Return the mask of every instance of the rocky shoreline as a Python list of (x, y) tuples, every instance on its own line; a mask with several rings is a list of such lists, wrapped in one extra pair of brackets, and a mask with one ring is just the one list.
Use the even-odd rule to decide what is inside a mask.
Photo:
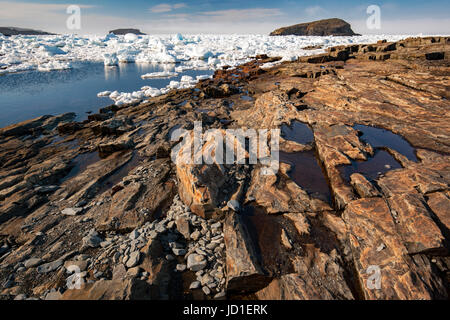
[[(41, 117), (0, 129), (0, 299), (391, 299), (449, 299), (450, 188), (449, 63), (449, 37), (407, 38), (394, 44), (383, 41), (373, 44), (330, 48), (325, 54), (304, 57), (290, 63), (260, 55), (245, 65), (216, 71), (213, 79), (203, 80), (193, 89), (175, 90), (140, 104), (105, 107), (82, 122), (73, 122), (74, 114)], [(264, 176), (261, 165), (177, 165), (169, 158), (177, 143), (169, 138), (177, 127), (192, 131), (195, 121), (201, 121), (204, 129), (281, 129), (280, 150), (280, 168), (276, 176)], [(381, 288), (371, 286), (373, 272), (379, 272)]]

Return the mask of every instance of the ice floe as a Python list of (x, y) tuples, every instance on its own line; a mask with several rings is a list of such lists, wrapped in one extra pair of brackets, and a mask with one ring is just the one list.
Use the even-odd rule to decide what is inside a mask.
[(163, 71), (162, 72), (158, 72), (148, 73), (141, 76), (142, 79), (157, 78), (164, 78), (177, 77), (178, 75), (178, 73), (177, 72)]

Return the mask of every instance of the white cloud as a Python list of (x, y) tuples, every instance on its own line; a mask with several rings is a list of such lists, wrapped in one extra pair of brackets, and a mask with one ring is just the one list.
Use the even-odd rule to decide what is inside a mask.
[(150, 11), (154, 13), (163, 13), (172, 11), (178, 9), (186, 7), (186, 4), (184, 3), (179, 3), (171, 5), (171, 4), (162, 3), (162, 4), (157, 5), (150, 8)]
[[(4, 26), (5, 21), (16, 20), (35, 19), (41, 17), (54, 17), (66, 12), (66, 9), (72, 4), (44, 4), (34, 3), (20, 2), (4, 1), (0, 1), (0, 6), (2, 9), (0, 12), (0, 20)], [(96, 7), (91, 5), (78, 5), (82, 9), (86, 9)]]
[(285, 15), (277, 9), (254, 8), (256, 9), (227, 10), (207, 11), (194, 14), (167, 14), (160, 18), (149, 21), (144, 25), (144, 30), (148, 30), (152, 33), (174, 33), (178, 32), (185, 33), (220, 33), (224, 34), (237, 33), (245, 33), (266, 34), (274, 30), (277, 24), (293, 23), (294, 21), (287, 19)]
[(174, 4), (173, 7), (175, 9), (177, 9), (186, 7), (188, 6), (184, 3), (176, 3), (178, 4)]
[(322, 7), (318, 6), (310, 6), (312, 7), (308, 7), (305, 9), (305, 13), (309, 16), (315, 16), (326, 13), (325, 12), (325, 11)]
[[(12, 26), (37, 29), (57, 33), (105, 34), (110, 30), (117, 28), (138, 28), (149, 34), (166, 33), (247, 33), (267, 34), (279, 27), (290, 25), (306, 21), (306, 12), (304, 17), (298, 15), (294, 17), (288, 13), (284, 14), (281, 10), (260, 8), (251, 9), (207, 11), (195, 14), (177, 13), (174, 6), (181, 8), (187, 5), (180, 2), (176, 5), (172, 5), (174, 9), (152, 19), (95, 14), (90, 10), (93, 6), (81, 5), (81, 30), (70, 31), (66, 27), (66, 21), (69, 16), (65, 11), (70, 4), (43, 4), (6, 1), (0, 1), (0, 25), (5, 26)], [(425, 34), (440, 34), (447, 33), (450, 28), (450, 18), (395, 19), (387, 20), (382, 17), (381, 30), (368, 30), (364, 19), (353, 20), (347, 19), (355, 32), (363, 34), (417, 34), (421, 32)]]
[(416, 35), (420, 34), (427, 35), (449, 35), (448, 30), (450, 30), (450, 18), (432, 18), (390, 19), (383, 19), (383, 15), (381, 18), (381, 29), (377, 30), (378, 29), (371, 30), (366, 27), (366, 20), (349, 20), (353, 29), (356, 33), (367, 34), (379, 34)]
[(66, 24), (67, 19), (70, 15), (66, 11), (71, 4), (43, 4), (22, 2), (0, 1), (0, 25), (5, 26), (29, 28), (62, 34), (65, 33), (91, 34), (91, 33), (106, 34), (109, 30), (120, 27), (126, 27), (135, 25), (134, 19), (94, 14), (89, 14), (89, 9), (96, 7), (92, 5), (80, 5), (81, 11), (81, 30), (68, 30)]
[(282, 12), (278, 9), (255, 8), (253, 9), (237, 9), (223, 10), (203, 12), (199, 14), (211, 17), (216, 20), (227, 21), (231, 21), (249, 19), (261, 19), (270, 17), (274, 17), (282, 15)]

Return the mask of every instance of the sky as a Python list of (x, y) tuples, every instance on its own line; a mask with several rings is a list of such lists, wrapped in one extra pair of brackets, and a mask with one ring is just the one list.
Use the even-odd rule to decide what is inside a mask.
[[(301, 0), (175, 0), (108, 0), (91, 1), (85, 0), (62, 1), (52, 0), (40, 0), (6, 1), (0, 0), (0, 26), (11, 26), (37, 29), (56, 33), (105, 34), (111, 29), (122, 28), (138, 28), (149, 34), (184, 33), (248, 33), (267, 34), (277, 28), (294, 24), (328, 18), (341, 18), (350, 23), (354, 31), (361, 34), (450, 34), (450, 1), (422, 0), (393, 0), (381, 2), (376, 0), (363, 1)], [(69, 29), (66, 22), (71, 15), (66, 9), (71, 5), (78, 5), (80, 9), (80, 29)], [(377, 5), (380, 9), (379, 29), (367, 28), (367, 20), (373, 13), (366, 13), (369, 5)]]

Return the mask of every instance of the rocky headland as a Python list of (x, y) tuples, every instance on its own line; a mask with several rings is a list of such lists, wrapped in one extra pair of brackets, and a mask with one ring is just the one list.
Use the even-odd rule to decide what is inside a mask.
[(332, 19), (327, 19), (304, 23), (294, 25), (277, 29), (269, 34), (272, 36), (284, 36), (288, 35), (305, 36), (355, 36), (360, 35), (353, 32), (350, 24), (345, 21), (341, 19), (335, 18), (330, 18)]
[[(383, 299), (449, 299), (450, 188), (449, 53), (450, 37), (430, 37), (332, 48), (323, 54), (305, 57), (291, 63), (261, 55), (240, 67), (217, 70), (213, 79), (203, 80), (193, 89), (175, 90), (140, 104), (105, 107), (82, 122), (73, 122), (74, 114), (44, 116), (0, 129), (0, 298), (5, 299)], [(202, 121), (204, 129), (281, 129), (279, 170), (275, 176), (264, 175), (262, 166), (244, 163), (238, 165), (200, 164), (182, 165), (172, 162), (170, 156), (178, 142), (169, 138), (177, 127), (192, 131), (195, 121)]]
[(117, 35), (124, 35), (128, 34), (145, 35), (145, 33), (142, 33), (139, 29), (127, 28), (123, 28), (119, 29), (115, 29), (108, 32)]
[(54, 35), (51, 33), (45, 32), (43, 31), (25, 28), (11, 27), (0, 27), (0, 34), (3, 34), (4, 36), (19, 35)]

